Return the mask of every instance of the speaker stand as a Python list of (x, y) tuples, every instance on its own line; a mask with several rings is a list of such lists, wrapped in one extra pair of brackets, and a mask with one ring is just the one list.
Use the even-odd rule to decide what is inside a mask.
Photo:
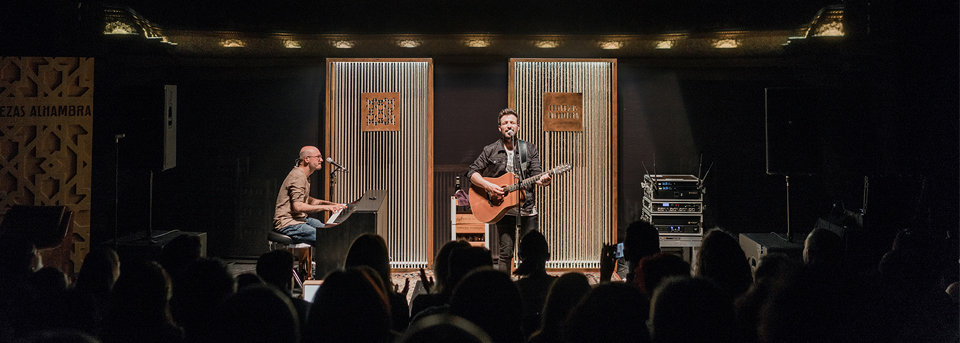
[(793, 242), (793, 237), (791, 229), (790, 209), (790, 188), (789, 175), (784, 175), (785, 179), (786, 197), (786, 235), (785, 240), (789, 242)]

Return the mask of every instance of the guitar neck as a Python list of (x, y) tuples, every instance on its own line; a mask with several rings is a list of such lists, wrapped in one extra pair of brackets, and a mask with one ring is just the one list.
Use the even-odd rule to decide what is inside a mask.
[(530, 186), (530, 185), (538, 180), (545, 175), (549, 174), (552, 172), (549, 170), (522, 180), (519, 184), (512, 184), (505, 189), (506, 191), (511, 192), (517, 190), (519, 185), (520, 188), (526, 188)]

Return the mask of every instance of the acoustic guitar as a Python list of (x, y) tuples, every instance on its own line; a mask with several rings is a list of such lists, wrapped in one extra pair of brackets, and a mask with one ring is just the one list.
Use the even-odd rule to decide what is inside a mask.
[(484, 179), (501, 187), (504, 189), (505, 194), (501, 196), (494, 193), (489, 192), (481, 186), (474, 184), (471, 187), (469, 194), (470, 205), (474, 216), (480, 221), (486, 223), (493, 223), (499, 221), (504, 215), (506, 211), (523, 203), (525, 200), (524, 192), (519, 190), (525, 189), (545, 175), (549, 174), (554, 175), (568, 171), (573, 167), (569, 164), (563, 164), (541, 173), (522, 180), (516, 174), (508, 173), (498, 177), (484, 177)]

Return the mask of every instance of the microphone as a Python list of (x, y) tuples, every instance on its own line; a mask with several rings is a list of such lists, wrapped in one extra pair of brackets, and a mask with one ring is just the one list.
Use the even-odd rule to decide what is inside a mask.
[(327, 162), (331, 164), (344, 171), (347, 171), (347, 168), (344, 167), (338, 163), (330, 157), (328, 157), (324, 160)]
[(509, 138), (512, 138), (514, 135), (515, 134), (513, 130), (512, 129), (508, 129), (508, 131), (506, 133)]

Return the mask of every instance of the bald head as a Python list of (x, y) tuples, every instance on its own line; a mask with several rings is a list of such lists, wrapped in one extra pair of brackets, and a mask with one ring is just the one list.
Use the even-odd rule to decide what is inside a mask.
[(304, 146), (300, 149), (299, 156), (301, 160), (307, 157), (311, 156), (320, 155), (320, 152), (318, 148), (314, 146)]
[(316, 167), (313, 169), (319, 169), (319, 166), (322, 165), (323, 159), (321, 154), (318, 148), (314, 146), (304, 146), (300, 149), (299, 156), (299, 166), (309, 165), (313, 165)]

